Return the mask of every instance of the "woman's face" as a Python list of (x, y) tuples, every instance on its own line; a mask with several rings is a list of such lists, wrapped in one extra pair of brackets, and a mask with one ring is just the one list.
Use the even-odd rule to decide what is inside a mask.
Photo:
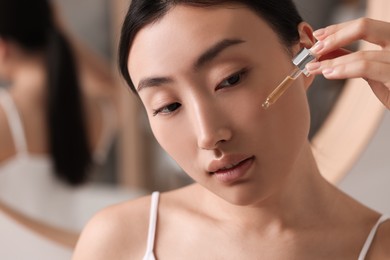
[(269, 93), (286, 77), (293, 67), (291, 58), (273, 30), (260, 18), (248, 9), (240, 6), (202, 8), (179, 5), (170, 10), (162, 19), (145, 27), (137, 34), (130, 51), (128, 65), (130, 74), (146, 109), (152, 130), (159, 143), (178, 164), (197, 182), (219, 196), (233, 203), (242, 205), (252, 203), (254, 196), (258, 198), (272, 193), (295, 168), (298, 156), (307, 139), (309, 124), (309, 117), (304, 82), (300, 79), (268, 110), (262, 109), (261, 105)]

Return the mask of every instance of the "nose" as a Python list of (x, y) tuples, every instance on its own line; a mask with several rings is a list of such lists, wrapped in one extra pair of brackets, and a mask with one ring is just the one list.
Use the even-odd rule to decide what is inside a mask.
[(196, 107), (194, 115), (194, 124), (197, 136), (197, 144), (200, 149), (209, 150), (217, 149), (220, 144), (230, 140), (232, 137), (232, 131), (229, 126), (228, 121), (221, 108), (214, 104), (207, 104), (206, 102), (202, 102), (201, 104)]

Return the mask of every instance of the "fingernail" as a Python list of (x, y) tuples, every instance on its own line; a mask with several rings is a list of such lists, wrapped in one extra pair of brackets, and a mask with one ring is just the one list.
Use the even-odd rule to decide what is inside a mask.
[(313, 32), (313, 36), (316, 37), (316, 38), (321, 36), (324, 35), (325, 31), (325, 29), (319, 29)]
[(317, 41), (319, 42), (316, 42), (314, 46), (310, 49), (313, 53), (319, 53), (324, 47), (324, 43), (321, 41)]
[(334, 71), (334, 69), (332, 68), (327, 68), (325, 69), (321, 72), (325, 75), (329, 75), (333, 73)]
[(310, 63), (309, 63), (306, 65), (306, 69), (309, 71), (311, 71), (319, 69), (321, 67), (321, 63), (319, 62), (312, 62)]

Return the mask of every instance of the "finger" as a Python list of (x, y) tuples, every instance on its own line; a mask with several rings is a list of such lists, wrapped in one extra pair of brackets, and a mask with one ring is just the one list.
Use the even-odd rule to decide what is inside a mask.
[(357, 62), (344, 64), (326, 68), (322, 69), (322, 73), (326, 78), (331, 79), (336, 79), (359, 78), (364, 78), (368, 80), (372, 80), (377, 81), (389, 86), (390, 81), (390, 77), (388, 71), (390, 71), (390, 64), (374, 61), (369, 61), (361, 60)]
[(346, 65), (350, 63), (358, 63), (362, 61), (380, 62), (386, 64), (390, 64), (390, 52), (384, 51), (360, 51), (351, 53), (332, 59), (324, 60), (320, 62), (309, 63), (306, 67), (309, 73), (314, 75), (321, 74), (323, 70), (327, 68), (331, 68), (339, 66)]
[(322, 48), (316, 50), (316, 55), (322, 55), (334, 50), (338, 49), (344, 46), (348, 45), (353, 42), (361, 39), (367, 41), (385, 48), (390, 45), (390, 23), (375, 20), (367, 18), (360, 18), (360, 19), (349, 22), (331, 26), (324, 29), (323, 35), (320, 37), (322, 44)]
[(324, 28), (321, 28), (313, 32), (313, 36), (318, 40), (321, 41), (323, 40), (330, 35), (333, 34), (341, 29), (350, 26), (353, 22), (354, 24), (355, 20), (350, 20), (352, 21), (349, 21), (341, 23), (328, 26)]
[(349, 63), (353, 63), (361, 61), (376, 61), (378, 62), (390, 64), (390, 51), (378, 51), (372, 50), (370, 51), (359, 51), (347, 54), (333, 59), (329, 59), (321, 61), (322, 66), (327, 67), (337, 66)]
[(346, 55), (351, 53), (352, 52), (348, 50), (343, 48), (342, 48), (335, 50), (325, 54), (319, 58), (319, 61), (327, 60), (332, 59)]

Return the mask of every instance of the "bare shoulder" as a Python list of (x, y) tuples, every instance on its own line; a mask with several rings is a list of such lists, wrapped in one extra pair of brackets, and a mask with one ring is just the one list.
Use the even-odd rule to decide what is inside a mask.
[(379, 247), (382, 254), (385, 258), (386, 259), (390, 259), (390, 219), (389, 219), (383, 223), (378, 231), (377, 237), (378, 241), (378, 247)]
[(147, 235), (151, 197), (146, 196), (133, 200), (108, 207), (97, 213), (87, 224), (82, 232), (76, 247), (73, 259), (84, 259), (82, 260), (92, 259), (96, 260), (103, 259), (140, 259), (145, 251)]
[(372, 249), (373, 250), (370, 250), (368, 259), (390, 259), (390, 219), (388, 219), (388, 220), (382, 223), (379, 227), (376, 235), (373, 242)]

